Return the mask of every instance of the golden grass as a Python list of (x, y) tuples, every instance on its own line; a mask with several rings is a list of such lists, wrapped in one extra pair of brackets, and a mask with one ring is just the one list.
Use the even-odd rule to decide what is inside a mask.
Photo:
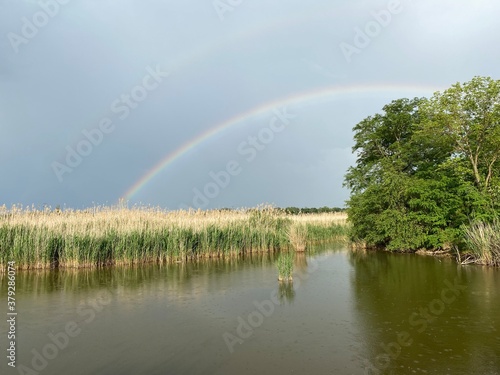
[(495, 266), (500, 266), (500, 221), (497, 220), (492, 223), (475, 222), (465, 229), (465, 236), (467, 245), (470, 250), (471, 256), (467, 256), (463, 263), (472, 263)]
[(144, 207), (137, 208), (109, 207), (98, 207), (82, 210), (38, 210), (32, 207), (24, 208), (15, 206), (10, 209), (0, 206), (0, 266), (3, 270), (8, 261), (15, 261), (18, 268), (84, 267), (101, 266), (111, 264), (129, 264), (151, 262), (163, 262), (184, 260), (188, 258), (228, 256), (248, 252), (277, 250), (297, 246), (289, 233), (306, 232), (307, 242), (334, 239), (345, 234), (346, 216), (338, 213), (289, 215), (266, 205), (255, 209), (196, 211), (166, 211), (158, 208)]

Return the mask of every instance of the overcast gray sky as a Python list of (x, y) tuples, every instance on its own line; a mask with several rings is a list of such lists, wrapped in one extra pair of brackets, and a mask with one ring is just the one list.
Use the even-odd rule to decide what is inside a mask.
[[(240, 0), (44, 0), (40, 1), (0, 0), (0, 204), (47, 204), (79, 208), (99, 204), (114, 204), (121, 196), (134, 203), (157, 205), (172, 209), (183, 207), (247, 207), (267, 202), (281, 206), (343, 206), (349, 192), (341, 187), (344, 173), (356, 158), (351, 154), (353, 126), (395, 98), (429, 96), (435, 91), (480, 75), (500, 78), (500, 50), (498, 46), (500, 3), (493, 0), (391, 1), (365, 0)], [(153, 174), (151, 170), (170, 155), (170, 161)]]

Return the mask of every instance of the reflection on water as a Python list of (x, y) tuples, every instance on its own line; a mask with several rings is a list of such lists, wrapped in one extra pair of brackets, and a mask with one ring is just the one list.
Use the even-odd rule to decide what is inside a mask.
[(299, 273), (302, 274), (306, 272), (308, 268), (307, 257), (305, 253), (303, 252), (297, 252), (299, 253), (295, 253), (294, 266), (294, 270)]
[(295, 297), (295, 290), (293, 285), (293, 281), (282, 281), (280, 282), (279, 283), (279, 290), (278, 294), (279, 300), (282, 303), (292, 303)]
[[(356, 301), (356, 317), (365, 339), (367, 352), (366, 365), (375, 371), (382, 370), (386, 373), (403, 373), (411, 369), (412, 373), (453, 374), (498, 374), (500, 370), (500, 274), (499, 269), (461, 266), (449, 258), (441, 259), (416, 255), (404, 255), (380, 253), (369, 253), (356, 251), (348, 254), (355, 271), (351, 279)], [(399, 343), (398, 336), (406, 338), (404, 346)]]
[[(410, 255), (350, 251), (323, 245), (295, 255), (294, 283), (278, 283), (273, 254), (253, 254), (237, 259), (202, 260), (197, 262), (136, 267), (121, 267), (93, 270), (67, 270), (20, 272), (17, 276), (18, 326), (18, 363), (32, 368), (33, 352), (41, 353), (52, 342), (49, 336), (64, 333), (68, 323), (74, 323), (79, 331), (53, 359), (48, 359), (40, 374), (271, 374), (307, 373), (320, 374), (470, 374), (500, 374), (500, 273), (498, 269), (458, 266), (453, 260)], [(1, 306), (6, 306), (7, 279), (0, 273)], [(227, 332), (235, 339), (232, 353), (222, 336)], [(1, 346), (5, 343), (7, 325), (0, 325)], [(2, 361), (0, 366), (2, 374), (16, 374)]]

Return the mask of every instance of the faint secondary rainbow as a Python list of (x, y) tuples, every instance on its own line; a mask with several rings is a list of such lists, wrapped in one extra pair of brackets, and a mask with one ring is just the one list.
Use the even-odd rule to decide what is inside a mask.
[(354, 85), (352, 86), (343, 86), (329, 87), (303, 92), (274, 100), (274, 101), (264, 103), (247, 111), (230, 118), (227, 120), (212, 127), (208, 130), (198, 135), (167, 155), (162, 159), (140, 178), (127, 190), (123, 196), (126, 200), (130, 200), (142, 189), (147, 185), (159, 174), (165, 169), (188, 152), (196, 148), (211, 138), (232, 127), (242, 123), (254, 117), (268, 113), (277, 108), (281, 107), (301, 104), (306, 105), (311, 103), (316, 104), (327, 101), (331, 101), (340, 95), (376, 93), (408, 93), (412, 96), (427, 95), (442, 89), (438, 87), (411, 85), (382, 85), (362, 86)]

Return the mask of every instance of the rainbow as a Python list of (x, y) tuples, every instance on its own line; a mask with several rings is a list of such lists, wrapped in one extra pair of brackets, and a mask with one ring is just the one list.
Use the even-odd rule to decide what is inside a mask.
[[(327, 4), (325, 6), (314, 8), (313, 6), (309, 12), (299, 14), (292, 17), (287, 15), (258, 24), (254, 24), (250, 27), (242, 29), (238, 29), (230, 33), (223, 33), (223, 36), (210, 41), (205, 41), (187, 50), (180, 52), (176, 55), (167, 59), (159, 62), (163, 69), (172, 73), (180, 71), (185, 71), (188, 67), (217, 55), (226, 48), (236, 43), (240, 44), (246, 40), (252, 40), (269, 35), (272, 31), (287, 29), (300, 26), (307, 22), (311, 22), (321, 19), (328, 19), (340, 17), (346, 12), (345, 7), (337, 7), (333, 9), (331, 5)], [(128, 47), (123, 46), (123, 50), (114, 40), (107, 45), (108, 49), (113, 49), (116, 54), (124, 54)], [(64, 11), (67, 12), (72, 12), (74, 16), (73, 21), (79, 23), (84, 28), (85, 26), (77, 9), (72, 8)], [(95, 24), (90, 28), (86, 28), (87, 32), (92, 32), (99, 41), (104, 33)], [(105, 117), (111, 117), (108, 109), (100, 115), (96, 115), (89, 123), (93, 124)], [(81, 131), (77, 131), (73, 139), (70, 144), (75, 144), (81, 140)], [(61, 153), (58, 160), (64, 163), (65, 153)], [(214, 19), (217, 19), (217, 24), (219, 24), (218, 19), (214, 11)], [(32, 0), (32, 5), (38, 7), (36, 2)], [(131, 81), (130, 84), (136, 84), (136, 81)], [(128, 87), (124, 85), (124, 90)], [(127, 59), (124, 55), (123, 59)]]
[(366, 94), (395, 93), (405, 93), (411, 96), (422, 96), (429, 95), (443, 88), (438, 87), (411, 85), (385, 85), (359, 85), (326, 87), (314, 90), (299, 93), (264, 103), (256, 107), (230, 118), (225, 121), (214, 126), (185, 143), (175, 150), (168, 154), (155, 165), (134, 183), (122, 196), (126, 201), (130, 200), (142, 189), (163, 171), (187, 153), (196, 148), (215, 136), (220, 134), (225, 131), (258, 116), (268, 113), (274, 109), (279, 107), (315, 104), (322, 102), (334, 100), (340, 96)]
[[(280, 17), (271, 19), (259, 24), (253, 24), (249, 27), (234, 30), (234, 32), (228, 33), (224, 32), (222, 36), (209, 41), (204, 41), (167, 59), (159, 62), (163, 69), (172, 73), (180, 71), (185, 71), (188, 67), (211, 58), (211, 56), (217, 56), (226, 48), (236, 43), (240, 44), (244, 41), (249, 40), (254, 40), (268, 35), (277, 30), (291, 29), (295, 27), (300, 27), (309, 22), (315, 22), (321, 19), (336, 19), (345, 16), (348, 12), (348, 6), (333, 6), (327, 3), (323, 6), (311, 7), (309, 11), (294, 15), (285, 14)], [(113, 40), (109, 43), (108, 48), (113, 49), (116, 54), (124, 54), (127, 49), (124, 45), (123, 48)], [(78, 23), (85, 27), (78, 9), (72, 8), (64, 11), (67, 12), (72, 12), (74, 16), (73, 21)], [(106, 111), (92, 118), (89, 123), (93, 124), (105, 117), (110, 117), (108, 108)], [(100, 36), (96, 39), (100, 39), (104, 33), (94, 25), (86, 30)], [(70, 144), (75, 144), (81, 140), (81, 131), (76, 131), (73, 139)], [(66, 153), (61, 153), (57, 159), (63, 163)], [(214, 11), (214, 20), (217, 19), (217, 25), (221, 25)], [(32, 1), (32, 5), (35, 6), (36, 2)], [(136, 80), (129, 83), (136, 84)]]

